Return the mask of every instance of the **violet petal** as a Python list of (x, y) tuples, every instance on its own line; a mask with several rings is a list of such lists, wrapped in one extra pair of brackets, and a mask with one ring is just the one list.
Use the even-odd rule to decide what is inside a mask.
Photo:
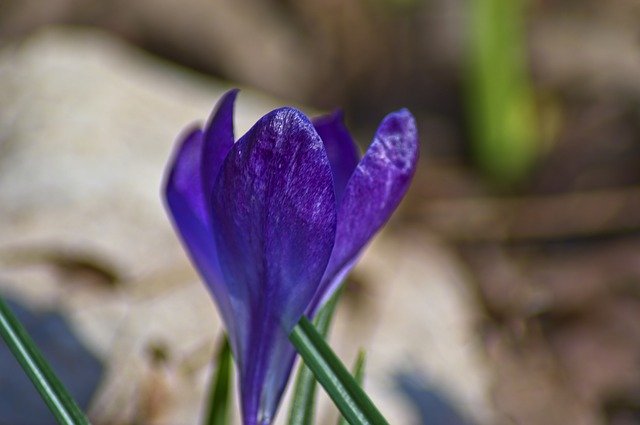
[(219, 268), (218, 258), (202, 187), (201, 166), (204, 137), (201, 129), (194, 129), (185, 136), (174, 154), (165, 186), (165, 195), (167, 204), (175, 226), (190, 257), (204, 281), (212, 291), (214, 299), (229, 330), (231, 345), (238, 345), (233, 336), (235, 327), (235, 318), (233, 314), (227, 290)]
[(307, 311), (313, 314), (330, 297), (347, 273), (354, 265), (360, 252), (379, 229), (384, 225), (405, 195), (415, 171), (419, 152), (419, 145), (415, 121), (409, 110), (403, 109), (385, 117), (378, 129), (373, 141), (348, 182), (341, 202), (338, 208), (336, 239), (331, 257), (321, 285)]
[(344, 123), (344, 115), (342, 111), (338, 110), (330, 114), (313, 119), (314, 126), (323, 141), (332, 169), (334, 180), (334, 186), (336, 193), (336, 202), (339, 204), (348, 181), (359, 162), (360, 158), (360, 153), (358, 147), (352, 138)]
[(295, 353), (288, 339), (288, 334), (304, 312), (319, 285), (329, 259), (335, 238), (336, 210), (331, 167), (321, 140), (308, 118), (293, 108), (280, 108), (266, 115), (233, 146), (219, 174), (211, 199), (212, 220), (221, 268), (230, 293), (233, 309), (238, 321), (240, 350), (235, 353), (240, 372), (243, 415), (246, 424), (269, 423), (272, 419), (287, 381)]
[(215, 107), (205, 131), (204, 135), (204, 139), (202, 167), (203, 192), (206, 197), (210, 197), (217, 177), (224, 160), (234, 143), (234, 135), (233, 116), (235, 100), (239, 89), (232, 89), (224, 94)]

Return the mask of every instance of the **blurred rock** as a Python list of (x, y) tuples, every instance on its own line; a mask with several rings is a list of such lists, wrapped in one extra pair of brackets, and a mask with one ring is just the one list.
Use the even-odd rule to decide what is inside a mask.
[[(215, 342), (222, 329), (209, 295), (188, 263), (159, 201), (162, 173), (178, 131), (197, 118), (205, 118), (225, 86), (157, 61), (98, 32), (54, 28), (0, 51), (0, 272), (1, 290), (36, 308), (55, 308), (63, 311), (79, 334), (106, 365), (106, 375), (89, 412), (95, 424), (197, 424)], [(475, 329), (478, 312), (466, 278), (454, 256), (437, 243), (408, 229), (381, 235), (364, 257), (339, 311), (333, 341), (348, 363), (360, 345), (369, 349), (368, 387), (392, 423), (410, 423), (418, 420), (395, 387), (393, 377), (410, 363), (453, 403), (454, 408), (477, 424), (493, 424), (489, 395), (491, 372), (487, 369)], [(260, 115), (282, 103), (244, 90), (237, 105), (237, 134), (242, 134)], [(321, 410), (324, 422), (336, 414), (333, 408)], [(283, 411), (278, 421), (287, 419)]]

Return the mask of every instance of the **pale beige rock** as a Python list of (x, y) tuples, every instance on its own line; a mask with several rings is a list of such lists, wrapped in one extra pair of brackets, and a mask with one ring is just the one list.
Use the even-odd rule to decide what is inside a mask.
[[(56, 308), (64, 311), (85, 341), (106, 364), (106, 376), (90, 411), (95, 423), (195, 424), (200, 416), (212, 352), (221, 328), (214, 306), (179, 245), (161, 205), (159, 193), (163, 170), (178, 132), (190, 122), (207, 116), (213, 103), (225, 89), (223, 85), (141, 54), (99, 33), (68, 29), (51, 29), (0, 52), (0, 289), (38, 308)], [(402, 232), (380, 237), (367, 252), (355, 275), (365, 282), (361, 309), (354, 310), (347, 299), (340, 308), (332, 341), (349, 364), (359, 346), (369, 349), (369, 389), (393, 424), (414, 421), (408, 406), (399, 398), (389, 377), (408, 364), (421, 369), (464, 413), (482, 423), (491, 423), (491, 408), (487, 399), (491, 380), (474, 329), (477, 318), (473, 297), (466, 289), (465, 276), (451, 254), (424, 235)], [(263, 113), (282, 103), (244, 90), (237, 105), (237, 134), (241, 134)], [(319, 415), (324, 422), (336, 414), (327, 407)], [(279, 415), (279, 423), (286, 422), (285, 408)], [(96, 269), (79, 267), (88, 263)]]

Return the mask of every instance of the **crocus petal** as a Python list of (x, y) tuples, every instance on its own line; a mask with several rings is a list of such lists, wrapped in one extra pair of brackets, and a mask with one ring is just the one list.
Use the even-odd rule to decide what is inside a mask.
[(235, 353), (240, 372), (243, 415), (245, 424), (267, 424), (271, 422), (290, 373), (294, 352), (288, 340), (288, 334), (299, 319), (316, 291), (327, 265), (335, 239), (336, 213), (331, 167), (321, 140), (310, 121), (299, 111), (289, 108), (282, 108), (269, 113), (233, 146), (220, 171), (212, 196), (212, 220), (221, 268), (229, 289), (233, 308), (238, 319), (240, 350)]
[(218, 174), (223, 162), (234, 143), (233, 109), (238, 90), (234, 89), (224, 94), (217, 104), (212, 114), (204, 135), (203, 157), (201, 170), (203, 183), (203, 192), (207, 198), (212, 192)]
[(372, 143), (348, 182), (341, 202), (338, 208), (336, 239), (333, 251), (321, 285), (307, 311), (312, 315), (329, 298), (354, 264), (361, 250), (389, 218), (400, 202), (407, 190), (416, 167), (419, 150), (417, 131), (414, 118), (408, 110), (404, 109), (386, 116), (377, 131)]
[(348, 181), (356, 167), (360, 158), (360, 153), (348, 130), (344, 124), (344, 113), (339, 110), (335, 112), (321, 117), (315, 118), (313, 122), (315, 128), (323, 141), (332, 169), (334, 180), (334, 186), (336, 194), (336, 200), (339, 204)]
[(205, 199), (202, 188), (201, 167), (204, 138), (202, 130), (194, 129), (185, 136), (174, 154), (165, 186), (165, 193), (166, 201), (174, 223), (190, 256), (201, 276), (213, 293), (213, 297), (229, 330), (232, 345), (238, 345), (232, 336), (235, 328), (235, 319), (231, 309), (230, 300), (219, 269), (218, 259)]

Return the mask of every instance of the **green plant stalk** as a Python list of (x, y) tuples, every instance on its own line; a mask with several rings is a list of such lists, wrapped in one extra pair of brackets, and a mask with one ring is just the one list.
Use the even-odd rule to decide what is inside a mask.
[[(313, 421), (315, 406), (315, 395), (317, 386), (315, 377), (309, 368), (302, 362), (299, 367), (294, 390), (288, 424), (291, 425), (311, 425)], [(337, 291), (334, 295), (317, 314), (314, 320), (314, 324), (319, 334), (325, 339), (341, 292)]]
[[(352, 369), (352, 374), (354, 378), (358, 385), (363, 386), (365, 368), (366, 358), (366, 353), (362, 350), (360, 350), (356, 359), (356, 361)], [(348, 423), (345, 418), (341, 416), (338, 421), (338, 425), (347, 425)]]
[(526, 0), (470, 0), (470, 30), (467, 70), (468, 74), (468, 105), (471, 124), (473, 154), (484, 171), (502, 183), (515, 183), (524, 177), (531, 168), (540, 150), (538, 129), (532, 83), (528, 71), (525, 24)]
[(231, 377), (231, 367), (232, 363), (231, 352), (227, 337), (225, 334), (221, 342), (217, 358), (217, 365), (216, 372), (213, 378), (210, 393), (208, 413), (204, 425), (229, 425), (229, 416)]
[(366, 394), (357, 383), (342, 363), (307, 318), (303, 316), (291, 333), (289, 338), (306, 364), (338, 408), (346, 420), (352, 425), (388, 425), (388, 423)]
[(10, 310), (4, 300), (0, 296), (0, 334), (11, 351), (40, 394), (57, 421), (61, 425), (88, 425), (89, 421), (44, 359), (33, 341), (24, 328)]

